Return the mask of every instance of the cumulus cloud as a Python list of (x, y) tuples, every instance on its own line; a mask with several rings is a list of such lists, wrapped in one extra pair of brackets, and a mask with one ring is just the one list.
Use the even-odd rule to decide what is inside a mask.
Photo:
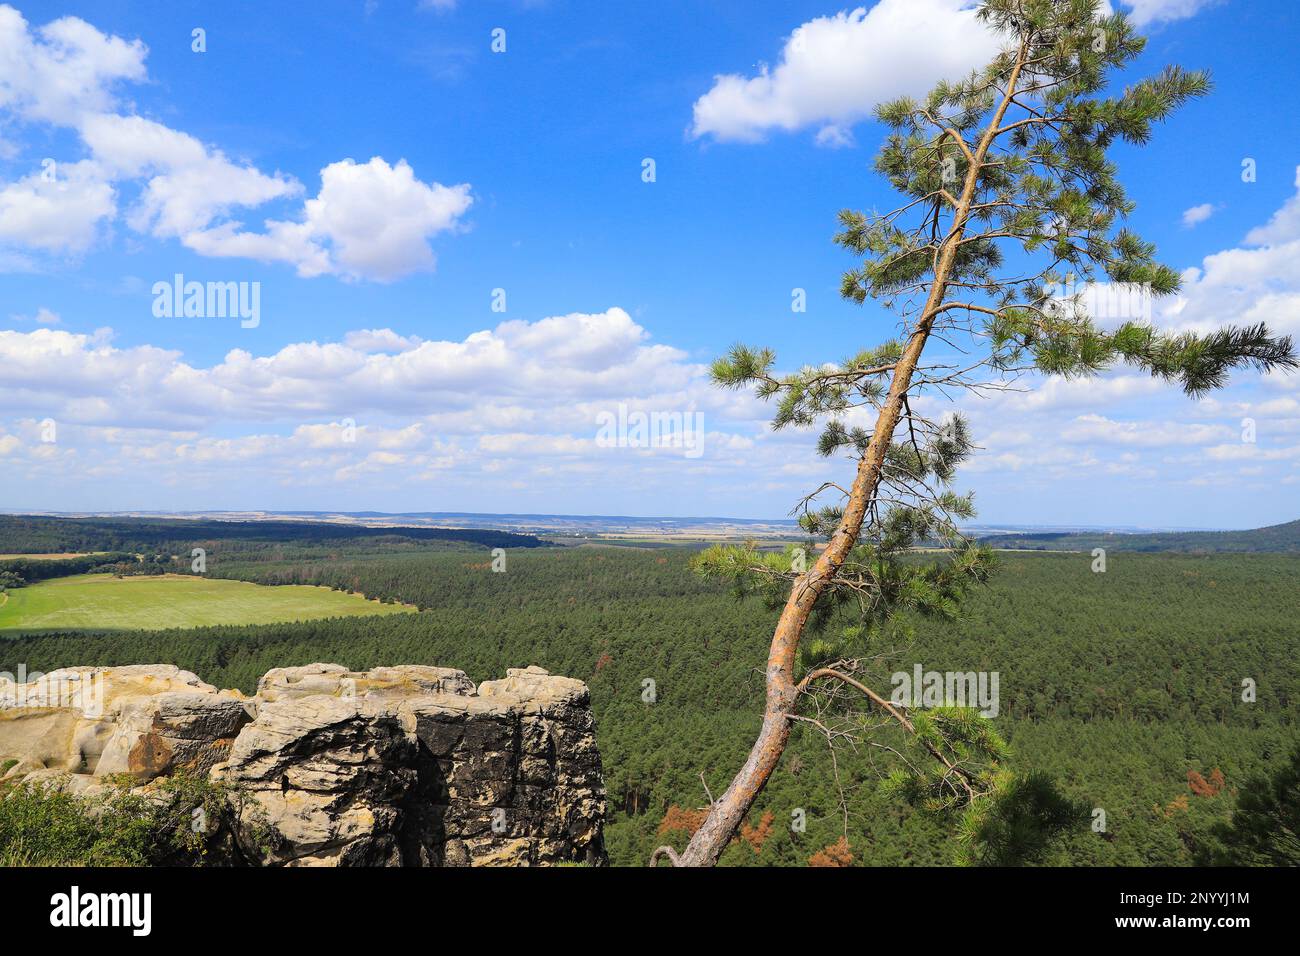
[(817, 138), (820, 145), (845, 146), (849, 126), (869, 116), (878, 103), (904, 94), (919, 95), (942, 78), (959, 78), (989, 60), (999, 50), (1000, 40), (975, 19), (975, 5), (967, 0), (881, 0), (869, 10), (862, 7), (805, 22), (786, 39), (775, 67), (763, 64), (754, 75), (728, 74), (716, 76), (713, 87), (694, 103), (693, 136), (747, 142), (759, 141), (772, 130), (792, 131), (816, 125), (821, 128)]
[[(792, 501), (803, 491), (804, 474), (785, 474), (791, 439), (808, 444), (809, 436), (774, 435), (766, 428), (767, 411), (750, 397), (718, 391), (708, 380), (707, 369), (679, 349), (651, 341), (649, 333), (619, 307), (596, 313), (572, 313), (529, 322), (514, 319), (455, 340), (429, 340), (388, 329), (359, 329), (337, 342), (298, 342), (266, 354), (235, 348), (213, 364), (194, 364), (176, 351), (144, 345), (116, 346), (107, 333), (96, 336), (49, 328), (0, 331), (0, 408), (18, 419), (0, 477), (9, 501), (51, 493), (76, 476), (71, 494), (107, 494), (92, 478), (165, 494), (169, 506), (211, 507), (227, 486), (240, 485), (263, 502), (278, 489), (323, 488), (330, 497), (342, 487), (412, 496), (425, 484), (478, 496), (493, 487), (516, 503), (519, 493), (565, 495), (578, 487), (629, 494), (683, 483), (687, 472), (711, 493), (741, 500), (757, 468)], [(693, 460), (669, 440), (615, 447), (597, 441), (603, 418), (624, 408), (633, 413), (705, 416), (703, 455)], [(46, 417), (58, 422), (58, 445), (42, 445), (39, 424)]]
[(1185, 210), (1181, 218), (1182, 225), (1186, 228), (1193, 228), (1197, 225), (1206, 221), (1213, 215), (1215, 208), (1213, 204), (1209, 203), (1203, 203)]
[(85, 21), (70, 16), (34, 30), (11, 6), (0, 7), (0, 119), (76, 130), (88, 156), (72, 163), (45, 159), (39, 171), (11, 183), (0, 183), (0, 245), (50, 254), (77, 254), (92, 245), (125, 200), (125, 221), (134, 232), (178, 241), (201, 255), (289, 263), (303, 276), (334, 275), (385, 282), (435, 267), (430, 238), (455, 228), (471, 204), (470, 186), (421, 181), (404, 159), (392, 164), (377, 156), (362, 164), (346, 158), (321, 169), (321, 189), (287, 216), (266, 219), (262, 232), (244, 227), (242, 212), (300, 196), (305, 190), (295, 178), (279, 171), (267, 173), (189, 135), (122, 108), (119, 87), (146, 80), (144, 44), (106, 35)]
[(1161, 23), (1171, 22), (1192, 17), (1201, 10), (1217, 3), (1221, 0), (1125, 0), (1130, 19), (1139, 27), (1145, 27)]
[(452, 228), (471, 203), (468, 184), (451, 187), (420, 182), (404, 159), (392, 167), (380, 157), (374, 157), (362, 166), (350, 160), (334, 163), (322, 170), (322, 187), (317, 197), (306, 204), (306, 219), (314, 234), (329, 241), (340, 269), (353, 275), (390, 279), (409, 272), (432, 268), (434, 258), (425, 241), (429, 236)]
[(530, 322), (512, 320), (457, 341), (435, 341), (401, 336), (387, 329), (352, 332), (340, 343), (296, 342), (262, 357), (237, 348), (206, 369), (186, 363), (179, 352), (149, 346), (115, 347), (104, 337), (46, 328), (29, 331), (0, 331), (0, 363), (7, 371), (0, 385), (0, 408), (45, 413), (59, 420), (104, 426), (169, 428), (205, 427), (224, 420), (263, 421), (369, 413), (430, 416), (445, 413), (476, 412), (495, 402), (521, 409), (553, 409), (547, 420), (585, 422), (594, 432), (595, 408), (608, 403), (698, 389), (704, 371), (677, 348), (647, 342), (648, 333), (620, 308), (593, 314), (577, 313)]
[(1225, 461), (1238, 461), (1242, 460), (1274, 462), (1295, 460), (1300, 457), (1300, 445), (1272, 448), (1263, 448), (1258, 443), (1239, 443), (1217, 445), (1205, 450), (1205, 454), (1214, 460)]
[[(1261, 377), (1245, 371), (1235, 374), (1231, 390), (1191, 403), (1173, 386), (1146, 375), (1119, 369), (1096, 379), (1028, 378), (1020, 383), (1027, 390), (1002, 392), (984, 401), (965, 402), (978, 440), (985, 448), (970, 462), (970, 474), (1022, 474), (1015, 482), (1066, 481), (1084, 474), (1097, 481), (1100, 474), (1150, 478), (1170, 488), (1182, 483), (1266, 490), (1296, 479), (1300, 467), (1294, 437), (1300, 433), (1300, 374), (1274, 373)], [(1205, 256), (1199, 265), (1184, 271), (1182, 292), (1170, 301), (1156, 300), (1155, 322), (1166, 329), (1207, 332), (1229, 324), (1267, 323), (1276, 334), (1300, 334), (1300, 274), (1293, 265), (1300, 256), (1300, 170), (1295, 193), (1263, 225), (1250, 231), (1243, 243)]]
[(1206, 332), (1229, 323), (1248, 324), (1265, 321), (1276, 333), (1300, 333), (1300, 271), (1294, 267), (1300, 253), (1300, 167), (1295, 182), (1297, 192), (1277, 210), (1266, 224), (1250, 230), (1243, 245), (1222, 250), (1204, 257), (1200, 266), (1184, 270), (1181, 294), (1164, 304), (1157, 317), (1162, 326)]
[(1157, 447), (1175, 445), (1202, 445), (1226, 440), (1235, 434), (1235, 430), (1226, 424), (1188, 423), (1156, 420), (1118, 421), (1096, 414), (1087, 414), (1076, 417), (1061, 433), (1063, 440), (1073, 443), (1102, 443), (1146, 447)]
[[(43, 497), (68, 489), (59, 506), (77, 508), (75, 495), (93, 496), (97, 507), (215, 507), (322, 507), (430, 510), (469, 500), (480, 510), (556, 509), (558, 501), (580, 511), (618, 513), (656, 510), (643, 502), (665, 500), (665, 489), (682, 489), (679, 512), (779, 514), (826, 478), (844, 478), (850, 464), (815, 458), (816, 429), (769, 430), (771, 409), (747, 394), (719, 391), (686, 352), (653, 339), (622, 308), (527, 321), (511, 320), (454, 340), (430, 340), (386, 328), (355, 330), (337, 341), (294, 343), (264, 354), (237, 348), (208, 365), (190, 362), (179, 352), (146, 345), (118, 346), (107, 331), (88, 335), (47, 327), (0, 332), (0, 405), (11, 417), (0, 431), (0, 485), (12, 507), (51, 507)], [(1056, 496), (1106, 481), (1245, 481), (1242, 467), (1260, 470), (1252, 481), (1279, 483), (1300, 472), (1300, 460), (1290, 453), (1300, 432), (1300, 406), (1288, 395), (1255, 400), (1243, 392), (1191, 404), (1169, 385), (1139, 374), (1114, 373), (1086, 381), (1022, 379), (1025, 389), (962, 402), (982, 450), (961, 471), (960, 486), (1011, 500), (1046, 482)], [(692, 460), (669, 441), (613, 447), (599, 438), (604, 420), (625, 408), (630, 413), (704, 415), (703, 455)], [(1243, 417), (1257, 421), (1258, 449), (1235, 450)], [(937, 418), (947, 410), (935, 396), (917, 401), (916, 411)], [(58, 422), (58, 444), (42, 443), (40, 423), (48, 417)], [(106, 490), (117, 483), (119, 495), (147, 495), (139, 505)], [(311, 505), (302, 504), (308, 489), (321, 489)]]
[(193, 137), (138, 116), (99, 114), (87, 117), (81, 125), (81, 134), (99, 167), (110, 175), (143, 180), (139, 198), (127, 219), (132, 228), (164, 238), (183, 238), (239, 207), (253, 207), (300, 192), (301, 186), (283, 174), (265, 175), (253, 167), (232, 162), (220, 151), (208, 148)]
[(1271, 245), (1283, 243), (1300, 238), (1300, 166), (1296, 167), (1294, 183), (1297, 195), (1292, 196), (1273, 215), (1267, 224), (1253, 229), (1246, 235), (1246, 243), (1252, 245)]
[(995, 406), (1016, 414), (1103, 407), (1109, 405), (1136, 402), (1168, 390), (1169, 386), (1150, 376), (1122, 371), (1094, 378), (1069, 378), (1059, 377), (1037, 378), (1023, 384), (1024, 390), (1007, 392), (994, 402)]
[(346, 333), (343, 341), (347, 347), (364, 352), (393, 352), (402, 351), (415, 347), (423, 340), (417, 336), (402, 336), (387, 327), (382, 329), (371, 329), (357, 330)]
[(264, 234), (242, 232), (234, 222), (188, 235), (186, 244), (205, 255), (250, 257), (265, 261), (286, 261), (296, 266), (300, 275), (311, 276), (331, 272), (353, 278), (391, 281), (414, 272), (432, 270), (436, 260), (427, 240), (439, 233), (453, 229), (472, 203), (468, 183), (450, 187), (420, 182), (404, 159), (391, 167), (381, 156), (361, 165), (346, 159), (321, 170), (322, 185), (318, 195), (304, 204), (301, 222), (267, 221)]
[[(816, 144), (836, 149), (853, 144), (852, 125), (870, 116), (876, 105), (902, 95), (922, 95), (940, 79), (958, 79), (986, 64), (999, 49), (1003, 41), (975, 18), (976, 0), (880, 0), (875, 4), (812, 19), (799, 26), (786, 38), (774, 67), (764, 62), (752, 74), (732, 73), (716, 75), (713, 86), (694, 103), (691, 135), (725, 141), (756, 142), (775, 130), (789, 132), (816, 126)], [(1189, 17), (1218, 0), (1130, 0), (1130, 16), (1140, 27)], [(1111, 4), (1103, 2), (1103, 12), (1110, 13)]]
[(106, 109), (114, 105), (116, 88), (123, 82), (144, 80), (146, 48), (140, 40), (130, 41), (107, 36), (77, 17), (64, 17), (32, 31), (18, 10), (5, 4), (0, 7), (0, 107), (30, 118), (65, 125), (74, 125), (82, 114)]
[(49, 176), (43, 171), (0, 186), (0, 244), (21, 246), (39, 251), (79, 253), (89, 247), (97, 237), (101, 223), (112, 217), (115, 207), (115, 192), (110, 184), (97, 178), (90, 167), (82, 162), (62, 166), (62, 176)]

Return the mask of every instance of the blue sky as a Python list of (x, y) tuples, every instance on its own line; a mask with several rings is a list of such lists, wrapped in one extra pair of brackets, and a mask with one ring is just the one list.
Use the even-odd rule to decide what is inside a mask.
[[(775, 347), (782, 369), (838, 358), (893, 334), (892, 315), (838, 299), (839, 274), (853, 263), (830, 242), (839, 208), (890, 208), (890, 189), (870, 168), (882, 129), (865, 117), (879, 99), (966, 71), (987, 45), (960, 0), (886, 0), (862, 10), (820, 3), (339, 2), (291, 18), (272, 4), (41, 3), (0, 10), (0, 492), (6, 510), (220, 509), (453, 510), (781, 517), (804, 493), (847, 467), (814, 458), (811, 434), (770, 434), (759, 404), (709, 387), (702, 366), (736, 340)], [(1138, 209), (1132, 225), (1159, 244), (1165, 262), (1191, 272), (1182, 301), (1156, 306), (1161, 325), (1199, 327), (1260, 315), (1281, 331), (1300, 332), (1300, 215), (1294, 58), (1300, 11), (1290, 2), (1147, 0), (1127, 5), (1152, 38), (1133, 79), (1171, 62), (1213, 70), (1216, 92), (1161, 127), (1150, 147), (1114, 151)], [(1031, 383), (1036, 391), (965, 404), (983, 448), (957, 482), (976, 492), (982, 522), (1248, 527), (1300, 517), (1300, 378), (1246, 374), (1211, 399), (1195, 403), (1137, 373), (1120, 371), (1088, 383)], [(189, 281), (259, 283), (259, 320), (155, 316), (153, 286), (180, 273)], [(596, 420), (620, 408), (703, 416), (701, 450), (600, 447)], [(806, 289), (807, 312), (791, 312), (792, 289)], [(1254, 420), (1255, 442), (1242, 441), (1242, 419)]]

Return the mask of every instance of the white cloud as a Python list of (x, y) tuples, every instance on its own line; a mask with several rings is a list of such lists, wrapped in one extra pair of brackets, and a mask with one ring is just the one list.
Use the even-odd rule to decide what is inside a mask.
[(1175, 445), (1203, 445), (1216, 441), (1224, 441), (1234, 436), (1236, 430), (1225, 424), (1205, 424), (1152, 420), (1130, 421), (1115, 421), (1094, 413), (1076, 417), (1061, 433), (1061, 439), (1073, 443), (1092, 443), (1147, 447), (1159, 447)]
[[(588, 373), (599, 374), (622, 356), (638, 349), (649, 334), (621, 309), (614, 309), (607, 312), (593, 315), (578, 313), (544, 319), (534, 323), (515, 320), (502, 323), (498, 328), (497, 333), (514, 348), (527, 352), (544, 354), (560, 363)], [(682, 355), (675, 350), (667, 350), (664, 357), (676, 359)], [(656, 345), (651, 351), (665, 349)]]
[(349, 332), (344, 336), (344, 343), (347, 347), (364, 352), (392, 352), (403, 351), (417, 346), (422, 340), (419, 336), (402, 336), (387, 327), (382, 329), (368, 329)]
[(427, 241), (438, 233), (453, 230), (472, 202), (467, 184), (450, 187), (420, 182), (404, 159), (392, 167), (379, 156), (362, 165), (348, 159), (323, 168), (320, 194), (304, 203), (301, 222), (267, 221), (265, 234), (242, 232), (235, 222), (187, 235), (185, 244), (205, 255), (249, 257), (265, 261), (284, 261), (295, 265), (300, 275), (315, 276), (326, 272), (387, 282), (414, 272), (432, 270), (436, 261)]
[(1231, 323), (1242, 324), (1265, 322), (1276, 333), (1300, 334), (1300, 272), (1294, 265), (1300, 257), (1300, 171), (1298, 167), (1296, 178), (1297, 193), (1286, 201), (1273, 215), (1267, 224), (1249, 231), (1243, 246), (1229, 248), (1204, 257), (1201, 265), (1184, 270), (1182, 289), (1171, 301), (1165, 301), (1156, 318), (1166, 328), (1207, 332)]
[(39, 325), (51, 326), (61, 324), (61, 318), (58, 314), (43, 306), (39, 308), (34, 316), (29, 316), (17, 314), (10, 314), (11, 321), (18, 323), (33, 322)]
[(416, 179), (410, 166), (403, 159), (394, 166), (375, 156), (367, 164), (357, 164), (350, 160), (334, 163), (322, 170), (322, 186), (318, 196), (305, 204), (305, 219), (312, 237), (330, 245), (335, 271), (351, 276), (390, 280), (412, 272), (433, 269), (434, 256), (427, 243), (432, 236), (453, 229), (472, 203), (468, 183), (449, 187), (437, 183), (427, 184)]
[(1189, 18), (1202, 10), (1220, 1), (1218, 0), (1125, 0), (1125, 5), (1130, 8), (1129, 16), (1136, 26), (1144, 27), (1159, 23)]
[(869, 116), (877, 104), (900, 95), (925, 93), (940, 78), (960, 78), (988, 61), (999, 50), (1000, 40), (975, 19), (974, 5), (966, 0), (882, 0), (874, 6), (817, 18), (802, 24), (787, 38), (776, 67), (761, 66), (755, 75), (725, 74), (716, 77), (713, 87), (694, 104), (693, 136), (749, 142), (760, 140), (771, 130), (793, 131), (818, 124), (820, 145), (843, 145), (849, 126)]
[(820, 129), (814, 138), (816, 145), (832, 149), (847, 148), (855, 145), (855, 139), (851, 129), (845, 126), (829, 124)]
[[(190, 364), (177, 352), (146, 346), (116, 347), (106, 333), (95, 337), (56, 329), (0, 332), (0, 410), (21, 418), (0, 476), (6, 500), (55, 493), (60, 483), (106, 481), (166, 497), (170, 507), (184, 507), (186, 494), (203, 495), (192, 506), (206, 506), (238, 485), (257, 498), (319, 485), (332, 498), (341, 486), (387, 497), (421, 494), (421, 482), (475, 496), (494, 488), (518, 501), (520, 494), (572, 494), (578, 486), (603, 495), (613, 488), (632, 495), (683, 484), (689, 474), (737, 502), (752, 486), (755, 469), (792, 500), (802, 493), (806, 474), (783, 474), (793, 447), (807, 446), (810, 436), (773, 435), (766, 427), (768, 411), (748, 397), (722, 392), (708, 382), (707, 369), (676, 348), (658, 343), (621, 308), (597, 313), (574, 313), (530, 322), (511, 320), (456, 340), (431, 341), (385, 329), (358, 330), (338, 342), (299, 342), (262, 356), (237, 348), (211, 365)], [(623, 404), (632, 412), (705, 415), (703, 455), (693, 460), (671, 442), (647, 447), (598, 447), (601, 413), (616, 413)], [(47, 417), (58, 421), (58, 446), (40, 445), (38, 422)]]
[(1239, 442), (1234, 444), (1222, 444), (1205, 449), (1205, 454), (1212, 459), (1220, 461), (1237, 461), (1242, 460), (1265, 461), (1287, 461), (1300, 458), (1300, 445), (1280, 448), (1264, 448), (1257, 444)]
[[(34, 31), (12, 7), (0, 7), (0, 119), (75, 129), (89, 155), (79, 162), (43, 162), (41, 171), (11, 183), (0, 183), (0, 245), (50, 254), (79, 253), (94, 244), (129, 188), (135, 193), (124, 218), (132, 230), (162, 239), (175, 239), (202, 255), (289, 263), (303, 276), (330, 275), (387, 282), (435, 266), (430, 238), (454, 229), (471, 204), (468, 184), (449, 186), (419, 180), (404, 159), (392, 165), (379, 156), (360, 164), (348, 158), (323, 167), (320, 191), (287, 218), (267, 218), (263, 232), (247, 230), (237, 216), (243, 211), (300, 195), (304, 189), (293, 177), (280, 172), (266, 173), (184, 133), (121, 108), (115, 89), (123, 82), (144, 82), (145, 45), (107, 36), (86, 22), (70, 16)], [(23, 254), (0, 250), (0, 263), (27, 269)], [(18, 149), (6, 140), (6, 152)]]
[[(400, 336), (388, 329), (350, 333), (342, 343), (296, 342), (264, 357), (236, 348), (211, 367), (199, 368), (184, 362), (178, 352), (147, 346), (115, 348), (105, 338), (53, 329), (0, 332), (0, 408), (49, 415), (61, 421), (107, 426), (174, 428), (204, 427), (218, 421), (269, 421), (369, 414), (408, 416), (466, 412), (490, 414), (488, 407), (536, 413), (507, 416), (506, 421), (575, 421), (595, 431), (595, 408), (628, 398), (652, 401), (668, 393), (700, 390), (705, 401), (714, 390), (703, 386), (703, 370), (678, 349), (645, 342), (648, 334), (619, 307), (600, 313), (559, 316), (530, 323), (512, 320), (452, 342)], [(669, 396), (681, 409), (695, 397)]]
[(596, 448), (594, 437), (580, 438), (568, 435), (543, 435), (524, 433), (489, 434), (480, 437), (478, 443), (479, 449), (493, 455), (507, 455), (511, 457), (560, 456), (573, 456), (591, 453)]
[(1083, 408), (1093, 409), (1107, 405), (1137, 402), (1169, 390), (1171, 386), (1147, 375), (1120, 372), (1101, 376), (1082, 378), (1036, 377), (1022, 384), (1026, 391), (1008, 392), (993, 399), (995, 408), (1004, 408), (1010, 413), (1019, 414)]
[(19, 12), (9, 5), (0, 6), (0, 107), (32, 119), (72, 126), (84, 112), (108, 109), (115, 102), (114, 87), (123, 81), (139, 82), (145, 78), (144, 58), (148, 50), (143, 43), (108, 36), (76, 17), (63, 17), (33, 32)]
[(1182, 225), (1186, 228), (1193, 228), (1197, 225), (1206, 221), (1213, 215), (1215, 208), (1213, 204), (1209, 203), (1203, 203), (1185, 210), (1181, 217)]
[[(266, 220), (264, 233), (243, 231), (239, 222), (227, 221), (208, 227), (213, 218), (233, 205), (252, 206), (301, 189), (298, 185), (233, 166), (217, 155), (179, 173), (153, 178), (137, 224), (155, 221), (155, 235), (178, 235), (186, 246), (205, 256), (246, 258), (291, 264), (306, 278), (327, 273), (386, 282), (415, 272), (432, 270), (436, 261), (427, 241), (439, 233), (452, 230), (472, 203), (468, 183), (450, 187), (420, 182), (404, 159), (392, 166), (379, 156), (362, 165), (349, 159), (328, 165), (321, 171), (322, 185), (317, 196), (304, 202), (298, 221)], [(211, 183), (224, 184), (224, 188), (204, 188)]]
[[(1101, 377), (1071, 380), (1030, 376), (1021, 382), (1029, 391), (1002, 393), (982, 402), (965, 402), (978, 443), (984, 447), (965, 468), (978, 483), (980, 475), (998, 476), (988, 493), (1013, 510), (1035, 490), (1044, 495), (1062, 494), (1066, 483), (1086, 476), (1087, 486), (1076, 486), (1081, 496), (1095, 496), (1106, 475), (1143, 480), (1147, 487), (1234, 488), (1239, 511), (1277, 518), (1269, 490), (1290, 479), (1300, 464), (1300, 451), (1294, 443), (1300, 420), (1300, 374), (1237, 372), (1228, 391), (1192, 404), (1174, 386), (1140, 373), (1118, 370)], [(1157, 322), (1166, 329), (1208, 331), (1230, 324), (1267, 323), (1276, 334), (1300, 333), (1300, 274), (1293, 265), (1300, 257), (1300, 197), (1288, 200), (1266, 226), (1251, 232), (1245, 244), (1205, 256), (1200, 266), (1185, 270), (1182, 293), (1172, 301), (1158, 300)], [(1200, 512), (1230, 513), (1222, 504), (1206, 498)], [(1132, 484), (1114, 484), (1114, 494), (1135, 495)], [(1243, 440), (1245, 419), (1251, 419), (1256, 441)], [(1188, 518), (1177, 523), (1206, 524), (1205, 520)], [(1108, 512), (1098, 512), (1100, 520), (1114, 520)]]
[[(769, 430), (770, 409), (747, 394), (718, 391), (686, 352), (654, 341), (623, 309), (511, 321), (452, 340), (427, 340), (386, 328), (356, 330), (337, 342), (298, 342), (263, 355), (237, 348), (209, 365), (188, 363), (180, 353), (148, 346), (116, 346), (107, 330), (91, 336), (52, 328), (0, 332), (0, 410), (20, 421), (0, 431), (0, 493), (19, 507), (74, 507), (77, 494), (92, 507), (198, 507), (343, 507), (352, 510), (507, 510), (520, 507), (611, 513), (646, 511), (777, 514), (825, 479), (844, 478), (848, 463), (820, 461), (813, 453), (816, 429)], [(1244, 481), (1245, 475), (1219, 475), (1224, 462), (1264, 470), (1252, 479), (1264, 484), (1282, 482), (1300, 463), (1291, 448), (1300, 434), (1300, 407), (1288, 394), (1247, 402), (1241, 394), (1192, 404), (1157, 379), (1120, 373), (1084, 381), (1021, 379), (1028, 392), (1003, 392), (987, 401), (964, 401), (980, 451), (962, 470), (958, 485), (1002, 504), (1008, 515), (1036, 494), (1071, 503), (1107, 487), (1126, 494), (1134, 478), (1150, 483)], [(693, 460), (671, 445), (609, 448), (596, 441), (602, 415), (624, 406), (631, 412), (704, 414), (703, 455)], [(1259, 448), (1240, 451), (1241, 419), (1256, 418)], [(41, 443), (39, 422), (47, 416), (58, 421), (58, 445)], [(915, 410), (936, 417), (945, 411), (930, 397)]]
[(132, 228), (164, 238), (182, 238), (240, 207), (253, 207), (300, 192), (302, 186), (282, 175), (267, 176), (250, 166), (233, 163), (219, 150), (207, 148), (195, 138), (138, 116), (99, 114), (86, 117), (79, 130), (96, 161), (110, 175), (144, 179), (140, 196), (128, 219)]
[(60, 166), (58, 177), (50, 178), (42, 171), (0, 186), (0, 244), (15, 244), (46, 252), (82, 252), (96, 240), (101, 223), (114, 216), (115, 196), (112, 186), (94, 177), (91, 167), (83, 163)]
[(1296, 169), (1294, 182), (1297, 192), (1285, 202), (1283, 206), (1274, 213), (1267, 224), (1251, 230), (1246, 237), (1246, 242), (1251, 245), (1272, 245), (1286, 242), (1300, 238), (1300, 165)]
[[(876, 105), (902, 95), (924, 95), (939, 79), (959, 79), (989, 62), (1003, 41), (975, 18), (975, 0), (880, 0), (868, 9), (864, 6), (806, 21), (786, 38), (775, 67), (762, 62), (753, 74), (729, 73), (716, 76), (712, 88), (695, 102), (691, 134), (696, 137), (710, 136), (721, 141), (759, 142), (772, 130), (793, 131), (817, 125), (816, 145), (837, 148), (852, 144), (851, 126), (869, 116)], [(1187, 18), (1218, 0), (1129, 0), (1130, 16), (1139, 27)], [(1112, 5), (1102, 2), (1102, 13), (1109, 14)]]

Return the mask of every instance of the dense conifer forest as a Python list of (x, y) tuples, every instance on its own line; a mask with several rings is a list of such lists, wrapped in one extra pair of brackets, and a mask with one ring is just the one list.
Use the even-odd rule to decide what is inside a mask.
[(166, 518), (77, 518), (0, 515), (0, 554), (21, 554), (102, 551), (159, 552), (168, 549), (185, 551), (219, 539), (227, 550), (241, 543), (254, 550), (270, 545), (365, 543), (377, 539), (386, 544), (409, 542), (471, 544), (487, 547), (541, 547), (546, 543), (533, 536), (493, 530), (402, 527), (384, 530), (352, 524), (297, 521), (232, 521)]
[[(475, 681), (497, 677), (508, 667), (534, 664), (590, 682), (611, 805), (607, 839), (614, 863), (641, 864), (660, 842), (682, 843), (706, 804), (705, 781), (716, 792), (743, 757), (755, 732), (763, 689), (761, 666), (775, 613), (692, 574), (688, 549), (508, 548), (504, 573), (494, 572), (491, 550), (435, 540), (375, 540), (369, 534), (350, 541), (209, 541), (207, 574), (271, 584), (317, 583), (417, 605), (422, 614), (189, 630), (25, 635), (0, 639), (0, 670), (45, 670), (72, 664), (172, 662), (212, 683), (253, 692), (257, 678), (272, 667), (330, 660), (355, 668), (403, 662), (462, 667)], [(1300, 640), (1294, 587), (1300, 559), (1291, 555), (1115, 554), (1098, 574), (1089, 554), (1004, 553), (992, 583), (978, 592), (955, 625), (906, 620), (874, 650), (872, 684), (888, 695), (891, 674), (914, 669), (999, 672), (1000, 699), (996, 725), (1012, 744), (1016, 769), (1044, 771), (1095, 823), (1104, 810), (1104, 830), (1081, 825), (1039, 857), (1045, 863), (1107, 865), (1192, 864), (1219, 850), (1212, 828), (1227, 822), (1247, 781), (1282, 768), (1295, 741), (1300, 685)], [(873, 731), (871, 742), (840, 739), (833, 754), (817, 728), (801, 724), (781, 767), (723, 860), (725, 864), (927, 864), (952, 862), (960, 844), (952, 822), (916, 811), (881, 783), (900, 764), (889, 728)], [(188, 573), (188, 542), (165, 560), (169, 571)], [(1243, 681), (1253, 682), (1258, 699), (1243, 701)], [(78, 548), (104, 548), (105, 539), (87, 538)]]
[(1244, 531), (1204, 531), (1147, 533), (1029, 533), (986, 536), (983, 541), (995, 547), (1038, 550), (1089, 550), (1099, 547), (1108, 549), (1159, 552), (1215, 553), (1220, 552), (1256, 553), (1300, 552), (1300, 520)]

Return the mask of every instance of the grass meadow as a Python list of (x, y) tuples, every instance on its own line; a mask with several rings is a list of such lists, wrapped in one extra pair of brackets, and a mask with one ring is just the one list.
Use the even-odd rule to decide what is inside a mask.
[(53, 579), (10, 591), (0, 607), (0, 631), (65, 630), (87, 629), (106, 630), (185, 628), (216, 625), (262, 624), (365, 615), (407, 613), (414, 609), (401, 604), (387, 604), (323, 587), (301, 585), (267, 586), (241, 581), (178, 575), (116, 577), (108, 574), (92, 574)]

